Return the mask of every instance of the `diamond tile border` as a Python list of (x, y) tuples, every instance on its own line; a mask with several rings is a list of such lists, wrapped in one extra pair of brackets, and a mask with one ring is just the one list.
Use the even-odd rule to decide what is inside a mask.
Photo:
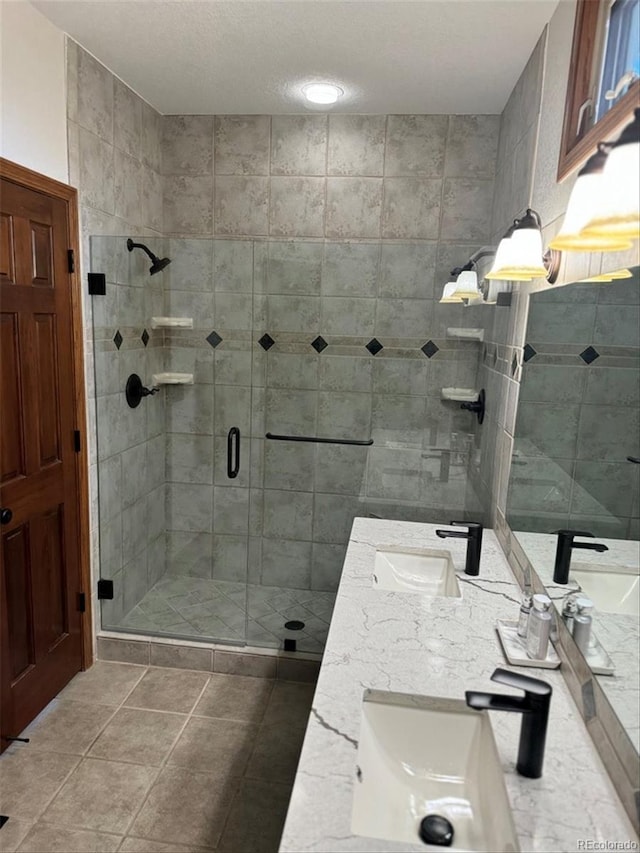
[(119, 350), (122, 344), (123, 340), (123, 338), (119, 330), (117, 330), (114, 336), (113, 341), (117, 349)]
[(321, 353), (325, 349), (328, 347), (328, 343), (326, 341), (322, 336), (318, 336), (311, 342), (311, 346), (315, 349), (317, 353)]
[(585, 350), (580, 353), (580, 357), (586, 364), (590, 364), (598, 358), (600, 357), (598, 351), (592, 346), (588, 346)]
[(370, 353), (370, 354), (374, 356), (384, 348), (382, 344), (377, 338), (373, 338), (364, 346)]
[(258, 341), (259, 345), (266, 351), (268, 351), (275, 344), (275, 340), (266, 332)]
[(141, 336), (141, 339), (145, 348), (148, 344), (148, 342), (150, 337), (148, 332), (145, 327)]
[(527, 343), (523, 349), (523, 359), (525, 363), (531, 360), (538, 353), (531, 345)]
[(430, 340), (421, 347), (421, 351), (423, 352), (426, 357), (431, 358), (439, 351), (439, 347), (435, 344), (433, 340)]
[(215, 349), (223, 340), (221, 336), (214, 330), (206, 338), (207, 342)]

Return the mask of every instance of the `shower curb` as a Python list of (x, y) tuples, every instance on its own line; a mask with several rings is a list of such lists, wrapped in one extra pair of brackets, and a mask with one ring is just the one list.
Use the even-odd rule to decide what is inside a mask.
[(317, 680), (320, 667), (321, 655), (310, 653), (299, 653), (291, 654), (276, 650), (251, 649), (222, 645), (175, 641), (159, 642), (154, 638), (141, 637), (137, 639), (104, 633), (97, 635), (97, 659), (150, 666), (178, 668), (228, 674), (311, 683)]

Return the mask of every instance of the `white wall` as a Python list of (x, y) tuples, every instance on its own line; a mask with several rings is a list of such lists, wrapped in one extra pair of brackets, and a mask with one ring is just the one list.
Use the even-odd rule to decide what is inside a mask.
[(52, 24), (25, 0), (0, 0), (1, 57), (0, 100), (0, 154), (8, 159), (63, 182), (68, 182), (66, 114), (65, 59), (64, 33)]

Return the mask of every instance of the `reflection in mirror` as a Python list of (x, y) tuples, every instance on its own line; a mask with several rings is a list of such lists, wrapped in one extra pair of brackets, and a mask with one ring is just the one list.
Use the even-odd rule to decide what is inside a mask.
[[(566, 597), (579, 591), (593, 603), (592, 624), (588, 642), (578, 644), (638, 751), (640, 743), (639, 623), (640, 577), (640, 297), (639, 268), (632, 269), (630, 278), (594, 283), (577, 283), (531, 295), (507, 506), (507, 520), (556, 606), (571, 630), (575, 601)], [(574, 537), (564, 537), (565, 553), (558, 551), (558, 530), (579, 531)], [(569, 566), (567, 583), (561, 582)]]

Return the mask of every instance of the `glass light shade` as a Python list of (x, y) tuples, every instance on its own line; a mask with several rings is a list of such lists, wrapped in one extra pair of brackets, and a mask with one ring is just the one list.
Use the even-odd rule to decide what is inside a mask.
[[(508, 281), (515, 280), (530, 281), (536, 276), (532, 274), (518, 274), (518, 244), (513, 242), (516, 231), (511, 237), (504, 237), (499, 244), (492, 269), (485, 277), (489, 280), (504, 280)], [(539, 263), (541, 263), (542, 253), (541, 239), (540, 246)], [(542, 273), (546, 276), (546, 270)]]
[(317, 83), (304, 86), (302, 90), (307, 100), (315, 104), (334, 104), (344, 94), (344, 90), (338, 86), (328, 83)]
[(547, 271), (542, 262), (543, 252), (541, 232), (539, 228), (523, 228), (515, 230), (511, 239), (510, 258), (511, 267), (505, 266), (503, 272), (510, 275), (513, 280), (530, 280), (537, 277), (546, 277)]
[(602, 174), (602, 193), (599, 205), (591, 213), (583, 228), (583, 234), (588, 235), (620, 238), (628, 240), (636, 240), (640, 238), (640, 142), (635, 142), (614, 146), (609, 155)]
[(464, 299), (472, 299), (481, 295), (478, 286), (478, 282), (477, 273), (472, 270), (462, 270), (459, 274), (456, 280), (453, 294), (459, 298)]
[(632, 277), (631, 270), (626, 269), (598, 275), (581, 280), (581, 283), (603, 283), (610, 282), (617, 280), (627, 279)]
[(460, 303), (464, 300), (460, 296), (454, 295), (456, 287), (456, 282), (448, 282), (444, 287), (442, 296), (439, 302), (442, 303)]
[(482, 295), (478, 294), (465, 300), (465, 307), (477, 306), (486, 304), (484, 299)]
[(592, 220), (598, 210), (602, 209), (604, 190), (604, 182), (603, 171), (579, 175), (572, 191), (562, 227), (557, 236), (550, 241), (549, 246), (555, 250), (584, 251), (610, 251), (623, 250), (631, 247), (631, 241), (617, 235), (588, 233), (583, 230), (588, 222)]

